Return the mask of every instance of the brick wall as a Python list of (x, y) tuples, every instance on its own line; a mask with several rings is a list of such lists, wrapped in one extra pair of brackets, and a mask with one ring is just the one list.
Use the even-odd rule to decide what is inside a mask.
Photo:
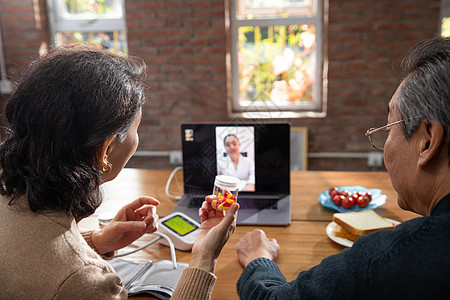
[(22, 66), (34, 58), (41, 52), (47, 49), (50, 40), (48, 26), (46, 11), (45, 0), (25, 0), (21, 1), (7, 0), (0, 0), (0, 26), (2, 33), (4, 56), (8, 74), (13, 79), (18, 78), (22, 70)]
[(162, 150), (181, 149), (179, 124), (183, 122), (228, 120), (226, 113), (226, 99), (227, 95), (225, 57), (226, 52), (225, 25), (225, 15), (224, 0), (182, 1), (156, 1), (126, 1), (129, 50), (131, 55), (144, 57), (149, 67), (148, 83), (150, 87), (149, 94), (150, 100), (146, 106), (144, 113), (145, 117), (140, 130), (141, 144), (139, 149)]
[[(375, 1), (357, 0), (330, 0), (328, 24), (324, 38), (326, 53), (329, 61), (327, 118), (317, 119), (286, 119), (294, 126), (307, 126), (309, 130), (309, 154), (328, 152), (365, 152), (373, 150), (364, 135), (365, 129), (386, 123), (386, 106), (398, 83), (393, 71), (409, 48), (418, 41), (438, 34), (439, 24), (440, 0), (379, 0)], [(126, 0), (126, 15), (128, 31), (128, 42), (130, 54), (142, 57), (150, 67), (147, 81), (149, 101), (146, 105), (140, 131), (141, 143), (138, 150), (145, 151), (180, 150), (179, 125), (184, 122), (204, 122), (232, 121), (227, 115), (227, 91), (225, 58), (227, 46), (225, 24), (225, 0)], [(8, 74), (13, 77), (18, 76), (24, 63), (39, 53), (49, 41), (48, 26), (46, 21), (44, 0), (0, 0), (0, 20)], [(310, 158), (308, 163), (309, 169), (352, 170), (368, 170), (365, 159), (336, 159)], [(145, 161), (151, 161), (150, 166), (168, 167), (167, 158), (147, 160), (135, 157), (129, 165), (145, 165)]]

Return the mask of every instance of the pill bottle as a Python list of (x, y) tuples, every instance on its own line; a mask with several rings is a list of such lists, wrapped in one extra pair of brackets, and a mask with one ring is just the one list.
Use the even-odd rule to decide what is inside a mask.
[(112, 212), (103, 212), (98, 215), (99, 228), (103, 228), (104, 227), (112, 221), (115, 216), (116, 215)]
[(240, 180), (236, 177), (225, 175), (217, 175), (215, 178), (213, 194), (218, 198), (213, 200), (211, 204), (214, 209), (222, 211), (224, 210), (228, 210), (231, 205), (237, 201), (238, 193), (238, 189)]

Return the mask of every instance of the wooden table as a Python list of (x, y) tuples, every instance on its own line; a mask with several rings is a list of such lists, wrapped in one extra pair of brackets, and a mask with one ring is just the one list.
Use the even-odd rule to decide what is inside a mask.
[[(319, 263), (326, 257), (340, 252), (344, 247), (331, 241), (326, 234), (326, 227), (332, 219), (333, 210), (321, 206), (317, 199), (319, 194), (330, 187), (346, 185), (359, 185), (369, 188), (379, 188), (388, 197), (385, 205), (375, 210), (380, 214), (385, 217), (400, 221), (406, 221), (419, 215), (400, 209), (397, 204), (395, 191), (386, 172), (344, 172), (322, 171), (293, 171), (291, 175), (292, 217), (292, 225), (285, 227), (258, 226), (266, 232), (267, 236), (276, 238), (280, 246), (280, 250), (277, 262), (281, 270), (288, 281), (295, 279), (301, 271), (306, 270)], [(164, 191), (170, 170), (124, 169), (116, 179), (103, 185), (104, 202), (98, 210), (98, 214), (107, 210), (117, 210), (125, 204), (142, 195), (153, 196), (162, 202), (157, 211), (161, 217), (170, 213), (178, 201), (169, 198)], [(239, 299), (236, 289), (236, 282), (243, 269), (237, 259), (235, 245), (246, 232), (253, 230), (256, 226), (238, 226), (236, 230), (224, 248), (218, 260), (215, 274), (218, 278), (213, 292), (212, 299)], [(170, 252), (168, 248), (159, 244), (155, 244), (134, 254), (127, 256), (128, 260), (140, 261), (170, 259)], [(124, 251), (136, 248), (152, 239), (155, 235), (146, 235), (128, 247)], [(190, 252), (176, 251), (178, 262), (190, 262)], [(181, 174), (177, 174), (174, 179), (175, 189), (181, 184)], [(150, 299), (136, 296), (132, 299)]]

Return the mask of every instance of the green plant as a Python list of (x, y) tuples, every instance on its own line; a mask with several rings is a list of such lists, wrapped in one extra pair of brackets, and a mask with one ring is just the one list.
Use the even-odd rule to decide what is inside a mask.
[(450, 17), (446, 17), (442, 19), (442, 24), (441, 35), (444, 37), (450, 37)]
[(91, 13), (96, 14), (104, 14), (108, 13), (112, 11), (111, 6), (112, 5), (108, 5), (110, 1), (102, 0), (65, 0), (66, 8), (70, 13), (75, 14)]
[(291, 25), (289, 26), (270, 26), (266, 27), (248, 26), (239, 28), (239, 47), (240, 99), (244, 101), (273, 101), (282, 102), (311, 101), (311, 88), (313, 80), (310, 75), (312, 67), (311, 55), (315, 40), (314, 27), (307, 25)]

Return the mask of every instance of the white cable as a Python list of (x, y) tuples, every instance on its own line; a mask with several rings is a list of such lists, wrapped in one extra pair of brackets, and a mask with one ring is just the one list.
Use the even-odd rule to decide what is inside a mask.
[(171, 194), (170, 195), (169, 189), (171, 182), (172, 181), (175, 174), (180, 170), (182, 170), (182, 166), (177, 166), (171, 173), (168, 179), (166, 184), (165, 191), (166, 194), (169, 198), (178, 200), (181, 199), (181, 196), (175, 196)]
[(125, 253), (116, 254), (114, 257), (120, 257), (128, 255), (134, 253), (143, 249), (151, 245), (162, 238), (160, 235), (159, 237), (157, 237), (146, 244), (138, 248)]
[(170, 238), (170, 237), (163, 233), (159, 232), (158, 232), (153, 233), (159, 235), (159, 236), (164, 238), (168, 241), (171, 253), (172, 262), (175, 270), (177, 267), (176, 258), (176, 254), (174, 245)]
[(172, 262), (175, 270), (177, 267), (176, 258), (176, 254), (174, 245), (170, 238), (166, 234), (159, 232), (152, 233), (159, 236), (157, 237), (146, 244), (138, 248), (125, 253), (118, 254), (114, 256), (115, 258), (125, 256), (134, 253), (143, 249), (151, 245), (162, 238), (166, 239), (170, 247)]

